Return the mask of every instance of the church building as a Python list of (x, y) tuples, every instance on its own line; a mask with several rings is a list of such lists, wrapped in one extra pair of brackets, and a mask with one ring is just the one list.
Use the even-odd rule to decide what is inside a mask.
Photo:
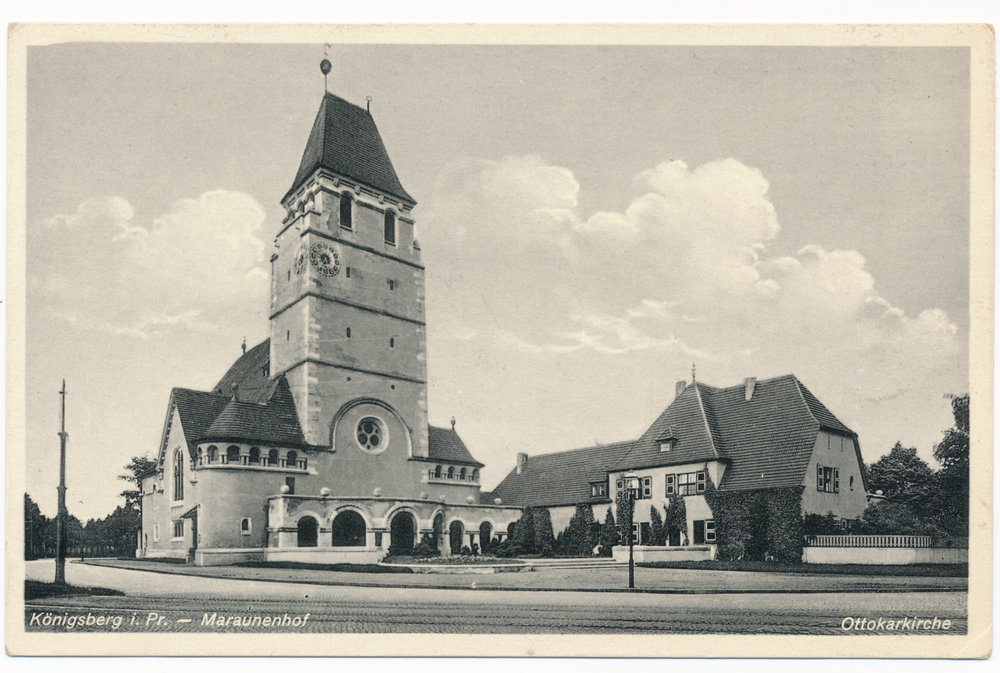
[(271, 266), (270, 338), (245, 352), (210, 392), (176, 388), (171, 392), (155, 469), (142, 476), (142, 534), (138, 556), (182, 558), (202, 566), (248, 561), (377, 562), (391, 551), (405, 553), (427, 536), (446, 555), (505, 536), (508, 524), (521, 516), (520, 507), (480, 503), (480, 464), (454, 429), (428, 426), (423, 264), (411, 214), (416, 202), (402, 186), (369, 111), (327, 92), (321, 103), (295, 178), (282, 202), (286, 215), (277, 234)]
[[(692, 558), (714, 558), (717, 545), (772, 533), (741, 530), (720, 508), (725, 501), (777, 511), (767, 520), (831, 513), (844, 520), (860, 517), (867, 503), (858, 438), (792, 375), (719, 389), (699, 382), (677, 384), (675, 399), (639, 439), (534, 457), (518, 453), (516, 466), (492, 493), (480, 493), (482, 467), (454, 429), (428, 425), (424, 269), (411, 215), (416, 202), (402, 186), (370, 112), (328, 92), (322, 100), (291, 188), (281, 201), (285, 211), (271, 257), (270, 338), (244, 352), (209, 392), (177, 388), (171, 392), (155, 467), (141, 477), (142, 527), (138, 557), (183, 559), (202, 566), (257, 561), (374, 563), (393, 553), (405, 554), (426, 539), (446, 556), (505, 537), (526, 506), (549, 508), (556, 534), (565, 529), (578, 506), (591, 507), (598, 522), (626, 489), (635, 497), (634, 540), (697, 551)], [(652, 508), (673, 522), (655, 541)]]

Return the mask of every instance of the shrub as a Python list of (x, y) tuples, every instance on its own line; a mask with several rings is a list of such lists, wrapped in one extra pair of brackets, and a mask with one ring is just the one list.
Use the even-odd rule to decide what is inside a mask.
[(857, 528), (858, 534), (893, 535), (923, 535), (942, 536), (943, 532), (932, 523), (917, 516), (905, 505), (884, 500), (868, 506)]
[[(418, 558), (436, 557), (441, 555), (440, 551), (434, 543), (431, 537), (428, 533), (424, 533), (419, 544), (413, 548), (411, 556)], [(392, 549), (388, 555), (392, 555)]]
[(509, 558), (522, 556), (525, 553), (523, 549), (512, 541), (508, 539), (497, 545), (494, 551), (494, 555), (500, 558)]
[(827, 515), (809, 514), (804, 517), (804, 522), (803, 529), (804, 535), (810, 536), (817, 535), (834, 535), (842, 532), (842, 530), (837, 524), (836, 518), (831, 511)]

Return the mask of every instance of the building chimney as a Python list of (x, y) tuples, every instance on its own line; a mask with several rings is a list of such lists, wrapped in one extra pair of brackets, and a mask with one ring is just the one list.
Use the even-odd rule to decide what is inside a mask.
[(686, 381), (677, 381), (675, 388), (675, 397), (679, 397), (685, 389), (687, 385)]
[(516, 470), (516, 474), (521, 474), (525, 465), (527, 461), (528, 457), (526, 453), (518, 453), (517, 456)]
[(748, 403), (752, 398), (754, 393), (757, 380), (756, 377), (749, 377), (744, 379), (745, 389), (745, 399)]

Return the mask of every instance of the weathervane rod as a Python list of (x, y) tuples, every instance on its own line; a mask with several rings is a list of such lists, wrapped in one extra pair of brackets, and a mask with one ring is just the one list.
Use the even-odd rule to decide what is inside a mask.
[[(331, 70), (332, 66), (330, 61), (326, 58), (321, 61), (320, 68), (324, 76), (324, 85), (325, 93), (329, 93), (328, 86), (327, 76)], [(328, 55), (329, 44), (324, 44), (324, 56)]]

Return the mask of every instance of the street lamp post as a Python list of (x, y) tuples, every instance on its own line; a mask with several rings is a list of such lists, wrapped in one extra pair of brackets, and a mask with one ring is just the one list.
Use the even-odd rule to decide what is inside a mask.
[(637, 476), (632, 474), (628, 474), (623, 476), (625, 491), (625, 496), (628, 500), (629, 514), (629, 528), (627, 531), (629, 538), (629, 589), (634, 589), (634, 536), (633, 531), (634, 525), (634, 503), (637, 497), (639, 480)]
[(68, 434), (65, 429), (66, 385), (63, 378), (61, 394), (61, 429), (58, 434), (60, 438), (60, 464), (58, 493), (56, 539), (56, 559), (55, 584), (65, 584), (65, 562), (67, 527), (66, 490), (65, 472), (66, 468), (66, 445)]

